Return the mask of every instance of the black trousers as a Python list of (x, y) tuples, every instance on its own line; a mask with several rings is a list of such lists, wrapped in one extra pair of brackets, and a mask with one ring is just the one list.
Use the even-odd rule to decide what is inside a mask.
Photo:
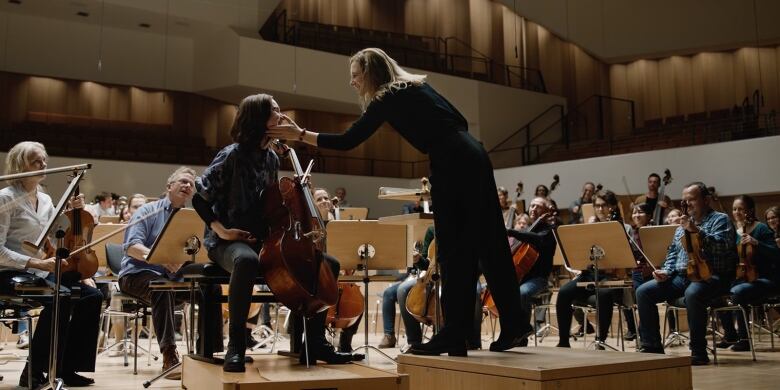
[[(258, 256), (257, 251), (251, 246), (243, 242), (220, 242), (216, 247), (209, 251), (209, 258), (232, 274), (229, 287), (229, 316), (230, 316), (228, 349), (237, 352), (243, 352), (246, 348), (245, 324), (247, 320), (249, 307), (251, 303), (252, 290), (260, 271)], [(307, 340), (312, 340), (313, 343), (326, 341), (324, 334), (327, 311), (323, 311), (307, 322)], [(302, 334), (301, 318), (299, 313), (292, 313), (293, 325), (294, 330), (291, 345), (293, 351), (299, 350), (300, 338), (295, 333)], [(337, 277), (340, 265), (333, 257), (325, 255), (325, 261)]]
[(442, 283), (442, 305), (445, 321), (442, 331), (453, 337), (465, 340), (472, 328), (476, 295), (475, 287), (480, 264), (499, 311), (502, 330), (515, 329), (519, 332), (521, 325), (529, 323), (528, 315), (520, 311), (521, 303), (518, 284), (512, 261), (502, 214), (498, 201), (492, 165), (482, 145), (466, 132), (459, 132), (440, 139), (430, 148), (432, 196), (438, 248), (437, 258), (441, 265)]
[[(58, 332), (58, 376), (75, 372), (94, 372), (95, 368), (101, 306), (103, 295), (98, 289), (80, 283), (78, 273), (67, 272), (63, 274), (62, 285), (69, 288), (76, 286), (80, 287), (80, 294), (79, 298), (64, 297), (60, 298)], [(49, 350), (51, 342), (51, 325), (54, 314), (51, 301), (42, 302), (44, 307), (39, 318), (32, 340), (32, 348), (31, 353), (33, 358), (31, 370), (35, 376), (48, 371), (49, 363)], [(0, 293), (10, 295), (16, 295), (11, 278), (17, 275), (31, 275), (22, 271), (1, 271), (0, 276)], [(50, 277), (49, 282), (54, 278)]]

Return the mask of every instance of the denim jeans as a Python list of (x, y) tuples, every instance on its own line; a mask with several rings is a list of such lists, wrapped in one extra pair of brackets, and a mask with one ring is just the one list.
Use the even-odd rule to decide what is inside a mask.
[(383, 291), (383, 303), (382, 310), (384, 333), (390, 335), (395, 334), (395, 304), (398, 303), (402, 320), (403, 320), (408, 342), (411, 343), (420, 343), (422, 340), (421, 324), (411, 316), (406, 309), (406, 299), (411, 289), (415, 284), (418, 279), (410, 277), (403, 281), (392, 285)]
[[(733, 303), (742, 306), (749, 311), (748, 305), (760, 303), (768, 295), (778, 291), (778, 284), (766, 278), (759, 278), (752, 282), (748, 282), (741, 280), (735, 281), (730, 290)], [(719, 317), (723, 327), (725, 339), (729, 341), (744, 340), (748, 339), (748, 331), (744, 326), (744, 318), (741, 311), (728, 311), (719, 313)]]
[(713, 275), (708, 281), (690, 282), (684, 275), (674, 274), (667, 280), (661, 283), (654, 280), (645, 283), (637, 289), (636, 293), (640, 319), (640, 331), (642, 346), (648, 348), (661, 348), (662, 344), (657, 304), (674, 300), (680, 297), (685, 297), (690, 333), (690, 349), (693, 355), (706, 355), (707, 308), (710, 300), (727, 292), (731, 281), (723, 281), (719, 275)]
[[(524, 282), (520, 285), (521, 305), (520, 309), (530, 318), (530, 313), (533, 302), (533, 297), (540, 292), (545, 290), (547, 287), (547, 279), (540, 277), (535, 277)], [(537, 315), (536, 321), (543, 320), (544, 311), (541, 311), (541, 316)]]

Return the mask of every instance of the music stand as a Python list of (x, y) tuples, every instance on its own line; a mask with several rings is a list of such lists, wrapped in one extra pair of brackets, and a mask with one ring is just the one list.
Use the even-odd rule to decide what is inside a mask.
[(410, 251), (406, 245), (406, 226), (388, 225), (383, 225), (376, 221), (330, 221), (326, 228), (328, 240), (328, 253), (338, 259), (342, 269), (355, 269), (363, 271), (364, 299), (364, 311), (363, 315), (364, 327), (364, 344), (353, 349), (353, 352), (365, 348), (367, 360), (370, 349), (391, 360), (396, 361), (376, 347), (369, 345), (368, 340), (368, 289), (371, 278), (368, 270), (393, 270), (406, 269), (407, 262), (406, 255)]
[(368, 213), (368, 208), (360, 207), (339, 207), (340, 214), (338, 220), (366, 220)]
[(98, 218), (98, 222), (101, 224), (118, 224), (119, 222), (120, 216), (118, 215), (103, 215)]
[(595, 212), (594, 207), (592, 203), (586, 203), (579, 206), (581, 207), (581, 211), (583, 218), (583, 223), (588, 223), (591, 217), (595, 216)]
[[(593, 266), (595, 272), (593, 284), (596, 296), (596, 316), (599, 317), (599, 298), (601, 281), (599, 281), (599, 269), (621, 269), (634, 268), (636, 264), (623, 223), (619, 221), (604, 222), (587, 224), (565, 225), (557, 228), (556, 234), (564, 261), (573, 269), (584, 271)], [(607, 344), (602, 340), (597, 340), (593, 343), (617, 351), (617, 349)], [(596, 321), (597, 326), (596, 331), (598, 336), (602, 324)], [(590, 281), (585, 284), (590, 285)]]
[(639, 229), (640, 238), (643, 250), (648, 258), (656, 269), (660, 268), (665, 262), (669, 247), (673, 241), (675, 233), (679, 225), (662, 225), (660, 226), (646, 226)]
[[(107, 244), (113, 244), (122, 245), (124, 241), (124, 231), (116, 234), (105, 240), (100, 242), (93, 247), (93, 251), (95, 252), (100, 267), (108, 267), (106, 252), (105, 248)], [(124, 226), (123, 224), (97, 224), (93, 230), (93, 237), (103, 237), (107, 234), (111, 233)]]
[[(204, 263), (209, 261), (207, 251), (201, 250), (205, 225), (193, 208), (182, 208), (180, 209), (173, 209), (145, 259), (150, 264), (160, 265), (167, 264), (182, 264), (186, 262)], [(195, 340), (194, 335), (195, 330), (194, 321), (195, 315), (194, 311), (195, 303), (194, 285), (190, 284), (190, 345), (194, 345)], [(145, 388), (182, 365), (182, 360), (150, 380), (143, 383)], [(177, 274), (169, 275), (170, 279), (176, 279)]]

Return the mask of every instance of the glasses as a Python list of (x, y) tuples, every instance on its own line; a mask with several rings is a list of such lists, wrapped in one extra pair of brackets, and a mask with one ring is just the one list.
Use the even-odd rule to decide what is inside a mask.
[(608, 208), (607, 204), (603, 203), (597, 203), (592, 206), (596, 209)]

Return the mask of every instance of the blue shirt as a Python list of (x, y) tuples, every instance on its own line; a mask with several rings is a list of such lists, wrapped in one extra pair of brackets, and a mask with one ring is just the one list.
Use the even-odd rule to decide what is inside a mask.
[(122, 260), (119, 277), (146, 271), (150, 271), (162, 276), (168, 274), (167, 270), (161, 266), (150, 264), (144, 260), (140, 259), (136, 259), (127, 255), (128, 248), (136, 244), (141, 244), (149, 248), (151, 248), (163, 229), (166, 221), (170, 216), (173, 210), (171, 203), (167, 197), (157, 201), (145, 204), (134, 213), (129, 223), (133, 223), (138, 220), (148, 215), (156, 212), (157, 214), (133, 225), (125, 231), (123, 249), (125, 255)]
[[(712, 273), (730, 279), (734, 279), (738, 257), (736, 249), (736, 232), (733, 225), (726, 214), (712, 210), (697, 223), (703, 255), (711, 269)], [(683, 239), (685, 229), (681, 226), (676, 230), (672, 244), (669, 248), (666, 258), (662, 268), (670, 273), (676, 273), (684, 275), (687, 273), (688, 256)]]

